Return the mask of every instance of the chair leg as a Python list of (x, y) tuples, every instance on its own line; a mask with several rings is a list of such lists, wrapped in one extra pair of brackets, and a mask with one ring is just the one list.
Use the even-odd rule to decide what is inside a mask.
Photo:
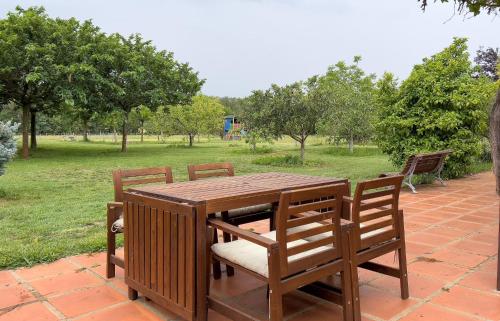
[(283, 302), (281, 293), (277, 291), (270, 290), (269, 293), (269, 320), (272, 321), (282, 321), (283, 319)]
[(353, 321), (354, 319), (353, 303), (351, 271), (349, 266), (346, 263), (344, 271), (341, 272), (341, 285), (342, 289), (343, 311), (343, 321)]
[[(230, 277), (234, 276), (234, 268), (230, 266), (226, 265), (226, 272), (228, 277)], [(223, 232), (223, 239), (226, 244), (226, 242), (230, 242), (232, 241), (231, 236), (229, 233)]]
[[(214, 279), (217, 280), (221, 278), (221, 263), (213, 258), (210, 259), (212, 259), (212, 263), (213, 275)], [(218, 234), (216, 229), (214, 229), (213, 235), (213, 239), (212, 244), (218, 243)]]
[(107, 278), (111, 278), (115, 277), (115, 266), (116, 265), (111, 262), (111, 257), (115, 255), (116, 243), (116, 233), (112, 232), (110, 226), (108, 226), (107, 237), (107, 253), (106, 272), (106, 276)]
[(398, 215), (398, 220), (400, 239), (400, 246), (398, 250), (398, 259), (400, 276), (401, 298), (404, 299), (408, 299), (409, 297), (408, 275), (407, 268), (406, 252), (405, 241), (404, 218), (403, 212), (399, 210)]
[(407, 269), (406, 254), (404, 248), (399, 248), (398, 251), (399, 268), (400, 272), (400, 280), (401, 294), (401, 298), (404, 300), (409, 298), (409, 294), (408, 275)]
[(128, 287), (128, 296), (129, 300), (136, 300), (138, 297), (138, 292), (132, 288), (130, 287)]

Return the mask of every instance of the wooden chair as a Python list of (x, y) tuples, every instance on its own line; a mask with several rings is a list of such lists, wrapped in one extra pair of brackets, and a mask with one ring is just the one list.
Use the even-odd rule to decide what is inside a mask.
[(452, 153), (452, 150), (445, 150), (437, 152), (413, 155), (408, 158), (402, 171), (396, 174), (392, 173), (383, 173), (378, 177), (385, 177), (397, 175), (404, 175), (406, 179), (403, 184), (407, 185), (413, 193), (417, 193), (416, 189), (412, 183), (413, 175), (429, 173), (434, 175), (439, 182), (443, 185), (445, 185), (444, 181), (441, 177), (441, 173), (443, 169), (445, 160), (448, 155)]
[[(272, 204), (261, 204), (257, 205), (235, 209), (220, 213), (216, 213), (216, 216), (221, 217), (223, 221), (232, 225), (236, 226), (266, 219), (270, 219), (270, 229), (274, 229), (274, 213)], [(190, 165), (188, 167), (189, 181), (218, 177), (229, 177), (234, 176), (234, 166), (230, 163), (212, 163), (208, 164)], [(220, 263), (214, 261), (214, 278), (220, 278)], [(229, 233), (223, 232), (223, 239), (225, 243), (231, 241), (231, 236)], [(234, 271), (231, 267), (227, 267), (227, 275), (230, 276), (234, 275)], [(216, 242), (217, 233), (214, 237)]]
[[(262, 280), (268, 284), (269, 320), (283, 320), (283, 295), (324, 278), (340, 272), (342, 291), (341, 301), (344, 311), (344, 320), (352, 320), (354, 314), (352, 310), (351, 274), (352, 270), (349, 265), (349, 235), (352, 222), (341, 220), (342, 199), (349, 189), (346, 183), (283, 192), (280, 198), (276, 221), (276, 230), (260, 235), (239, 228), (217, 219), (208, 219), (208, 226), (238, 237), (240, 239), (230, 242), (213, 244), (208, 248), (209, 255), (213, 258)], [(213, 295), (207, 294), (208, 307), (233, 320), (256, 320), (254, 316)], [(319, 237), (313, 241), (306, 241), (305, 237)], [(306, 211), (308, 216), (301, 216)]]
[(111, 278), (115, 276), (115, 265), (124, 268), (124, 260), (115, 255), (116, 247), (116, 234), (123, 232), (124, 225), (123, 220), (123, 199), (124, 187), (132, 185), (139, 185), (162, 182), (169, 183), (173, 183), (173, 178), (171, 168), (167, 167), (160, 167), (156, 168), (133, 169), (125, 170), (117, 170), (113, 171), (113, 176), (115, 201), (107, 203), (107, 267), (106, 272), (107, 278)]
[[(356, 253), (352, 256), (353, 268), (360, 267), (395, 277), (400, 279), (401, 299), (407, 299), (409, 295), (405, 242), (403, 211), (398, 209), (399, 194), (404, 176), (401, 175), (359, 182), (356, 187), (354, 198), (346, 197), (343, 199), (352, 205), (351, 219), (354, 223), (353, 232), (353, 245)], [(376, 258), (393, 251), (397, 251), (399, 264), (399, 268), (390, 267), (370, 261)], [(357, 273), (352, 272), (354, 299), (354, 312), (359, 311), (359, 291), (357, 283)], [(360, 320), (360, 315), (355, 315), (355, 320)]]

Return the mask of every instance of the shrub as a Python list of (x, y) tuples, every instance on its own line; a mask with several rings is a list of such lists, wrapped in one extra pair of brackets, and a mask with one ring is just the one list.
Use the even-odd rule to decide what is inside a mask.
[(0, 122), (0, 176), (5, 173), (5, 169), (6, 163), (12, 159), (15, 155), (17, 150), (14, 135), (18, 128), (18, 124), (14, 124), (10, 122)]
[(300, 156), (296, 155), (286, 155), (282, 156), (267, 156), (259, 158), (253, 161), (254, 164), (261, 165), (275, 166), (284, 167), (291, 167), (307, 165), (319, 165), (319, 162), (309, 161), (303, 162)]
[(387, 154), (396, 166), (401, 166), (411, 154), (448, 149), (454, 150), (445, 164), (444, 177), (457, 177), (471, 172), (471, 164), (479, 157), (482, 150), (481, 139), (487, 128), (488, 109), (495, 87), (494, 83), (484, 77), (473, 77), (475, 71), (469, 59), (466, 39), (456, 38), (452, 45), (432, 57), (424, 59), (422, 64), (416, 65), (410, 75), (398, 89), (395, 80), (390, 75), (386, 75), (378, 82), (379, 121), (376, 127), (379, 147)]

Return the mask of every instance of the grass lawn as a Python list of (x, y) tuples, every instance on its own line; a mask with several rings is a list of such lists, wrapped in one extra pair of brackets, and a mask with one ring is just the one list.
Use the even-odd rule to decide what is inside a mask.
[(224, 142), (216, 138), (210, 140), (204, 139), (191, 148), (185, 146), (182, 137), (171, 137), (166, 144), (159, 144), (153, 137), (141, 144), (137, 137), (133, 137), (127, 153), (121, 153), (119, 144), (112, 143), (110, 138), (96, 137), (89, 143), (64, 141), (61, 137), (39, 137), (39, 148), (28, 161), (17, 159), (8, 165), (6, 176), (0, 177), (0, 268), (10, 268), (50, 261), (72, 254), (104, 250), (106, 245), (105, 231), (106, 203), (113, 200), (112, 170), (118, 168), (135, 168), (167, 165), (173, 167), (174, 181), (187, 180), (187, 165), (191, 163), (230, 161), (235, 165), (236, 174), (276, 171), (300, 173), (314, 175), (350, 178), (353, 182), (375, 176), (381, 172), (395, 170), (384, 155), (374, 146), (358, 147), (351, 156), (345, 148), (328, 145), (319, 137), (311, 137), (306, 150), (307, 165), (303, 166), (279, 166), (267, 165), (270, 158), (288, 155), (298, 155), (298, 146), (290, 140), (279, 141), (267, 148), (260, 148), (257, 153), (252, 153), (244, 142)]

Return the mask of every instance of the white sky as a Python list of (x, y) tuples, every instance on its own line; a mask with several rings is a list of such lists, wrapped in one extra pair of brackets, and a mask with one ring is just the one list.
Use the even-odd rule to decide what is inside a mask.
[(172, 0), (67, 0), (25, 1), (1, 0), (0, 13), (2, 17), (17, 6), (43, 5), (51, 16), (91, 19), (106, 32), (119, 32), (125, 35), (139, 31), (146, 39), (151, 39), (158, 48), (173, 51), (178, 60), (187, 62), (207, 80), (203, 90), (205, 94), (223, 96), (247, 96), (253, 89), (265, 89), (272, 83), (285, 84), (324, 72), (328, 66), (340, 60), (350, 61), (354, 55), (361, 55), (363, 59), (361, 65), (367, 72), (379, 74), (389, 70), (404, 79), (411, 70), (413, 65), (420, 62), (422, 58), (437, 52), (451, 43), (453, 36), (469, 37), (469, 49), (473, 54), (481, 46), (500, 47), (500, 17), (495, 18), (485, 15), (468, 19), (458, 16), (453, 17), (453, 5), (430, 2), (426, 12), (421, 11), (417, 0), (361, 0), (357, 1), (327, 0)]

